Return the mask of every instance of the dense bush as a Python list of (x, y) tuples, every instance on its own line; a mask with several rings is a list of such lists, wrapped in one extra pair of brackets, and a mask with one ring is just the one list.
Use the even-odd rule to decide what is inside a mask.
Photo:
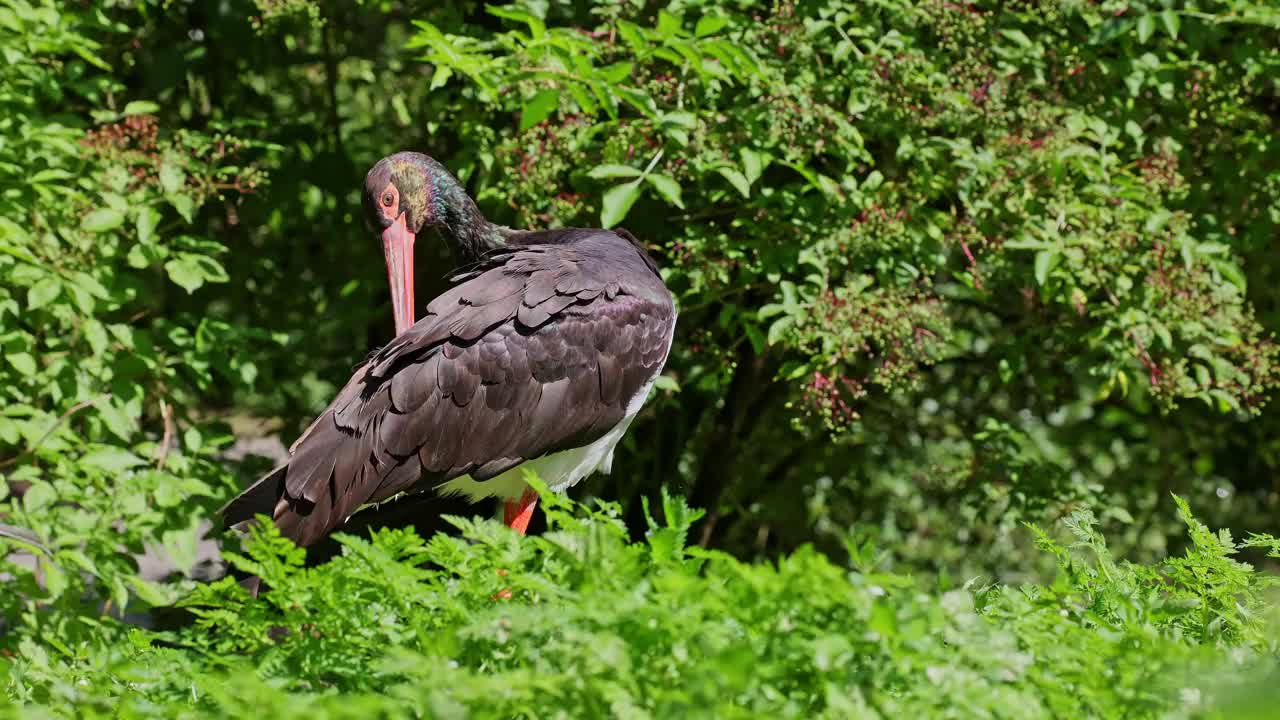
[[(551, 508), (549, 532), (524, 539), (494, 522), (457, 521), (464, 537), (437, 535), (427, 542), (406, 530), (382, 530), (369, 540), (345, 537), (343, 555), (318, 568), (304, 569), (302, 552), (274, 533), (261, 535), (237, 564), (266, 578), (273, 589), (254, 601), (230, 577), (203, 587), (185, 602), (201, 620), (182, 633), (150, 634), (138, 631), (80, 652), (24, 640), (10, 678), (17, 701), (37, 701), (52, 712), (80, 717), (268, 716), (273, 717), (1122, 717), (1266, 717), (1264, 684), (1274, 679), (1274, 626), (1264, 625), (1263, 591), (1275, 581), (1230, 558), (1238, 545), (1206, 529), (1179, 503), (1192, 542), (1187, 554), (1148, 568), (1115, 561), (1084, 511), (1069, 520), (1076, 542), (1064, 548), (1037, 530), (1042, 548), (1057, 557), (1062, 574), (1056, 585), (932, 587), (878, 567), (876, 547), (851, 546), (852, 568), (842, 568), (808, 547), (773, 564), (744, 564), (723, 553), (684, 546), (696, 516), (681, 501), (663, 498), (664, 524), (651, 521), (646, 543), (629, 544), (615, 503), (585, 514)], [(1257, 536), (1246, 543), (1280, 555), (1280, 540)], [(493, 598), (509, 588), (510, 602)]]
[[(1280, 220), (1280, 10), (1267, 0), (984, 2), (528, 2), (498, 7), (456, 2), (71, 3), (0, 1), (0, 624), (10, 694), (54, 712), (204, 713), (271, 706), (283, 712), (478, 714), (737, 712), (1031, 716), (1229, 712), (1230, 677), (1266, 693), (1276, 673), (1261, 576), (1226, 557), (1236, 543), (1171, 510), (1169, 492), (1185, 496), (1210, 525), (1278, 533), (1280, 429), (1268, 401), (1278, 381), (1275, 237)], [(377, 247), (359, 223), (359, 178), (376, 158), (402, 148), (431, 152), (461, 176), (491, 218), (516, 226), (625, 225), (650, 245), (682, 307), (676, 345), (663, 382), (620, 449), (614, 472), (578, 491), (616, 503), (581, 520), (561, 511), (552, 533), (521, 545), (489, 525), (463, 522), (465, 541), (393, 532), (345, 539), (343, 556), (313, 570), (267, 538), (252, 551), (277, 590), (252, 602), (227, 585), (140, 576), (136, 554), (161, 552), (189, 574), (202, 521), (265, 465), (241, 450), (266, 435), (289, 440), (391, 329)], [(128, 629), (113, 618), (183, 599), (202, 612), (200, 626), (166, 634)], [(669, 487), (707, 515), (650, 535), (646, 509)], [(422, 278), (442, 277), (446, 252), (421, 242)], [(1082, 557), (1055, 544), (1065, 530), (1088, 551)], [(510, 604), (487, 601), (505, 581), (518, 591)], [(1259, 563), (1274, 543), (1246, 540)]]

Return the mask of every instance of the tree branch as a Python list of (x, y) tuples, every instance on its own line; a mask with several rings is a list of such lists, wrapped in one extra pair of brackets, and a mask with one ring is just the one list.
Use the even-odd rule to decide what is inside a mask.
[(63, 413), (47, 431), (35, 442), (26, 449), (15, 456), (5, 460), (0, 460), (0, 468), (8, 467), (33, 454), (49, 436), (73, 415), (97, 402), (105, 396), (100, 395), (77, 403)]

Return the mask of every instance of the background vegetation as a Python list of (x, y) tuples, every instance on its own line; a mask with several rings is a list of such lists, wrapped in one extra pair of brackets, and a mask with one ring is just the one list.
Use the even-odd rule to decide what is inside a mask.
[[(304, 0), (66, 3), (0, 0), (0, 651), (12, 715), (160, 716), (271, 713), (315, 716), (856, 716), (971, 717), (1266, 716), (1279, 673), (1269, 564), (1280, 548), (1270, 536), (1236, 534), (1280, 532), (1280, 418), (1268, 403), (1280, 381), (1277, 227), (1280, 223), (1280, 10), (1267, 0), (671, 2), (308, 2)], [(250, 601), (198, 559), (197, 533), (216, 507), (270, 463), (269, 436), (289, 441), (392, 328), (378, 248), (360, 222), (359, 181), (372, 161), (400, 148), (430, 152), (459, 174), (491, 218), (514, 226), (624, 225), (650, 244), (682, 309), (667, 375), (620, 450), (613, 473), (574, 492), (610, 501), (555, 508), (546, 533), (522, 543), (494, 524), (461, 518), (452, 534), (353, 533), (313, 568), (276, 538), (257, 538), (233, 561), (265, 574), (274, 591)], [(151, 610), (181, 601), (198, 622), (161, 630)], [(419, 277), (442, 278), (448, 254), (422, 242)], [(141, 553), (164, 554), (178, 571), (162, 579), (139, 568)]]

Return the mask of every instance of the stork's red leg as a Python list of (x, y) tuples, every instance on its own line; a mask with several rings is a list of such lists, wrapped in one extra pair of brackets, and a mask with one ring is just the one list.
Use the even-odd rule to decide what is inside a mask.
[(525, 534), (537, 505), (538, 495), (532, 488), (526, 488), (519, 500), (514, 501), (508, 500), (504, 502), (504, 523), (521, 534)]
[[(518, 500), (505, 500), (503, 507), (503, 520), (506, 525), (522, 535), (526, 533), (527, 529), (537, 505), (538, 495), (532, 488), (526, 488)], [(509, 600), (512, 596), (510, 589), (505, 588), (494, 594), (493, 599)], [(506, 575), (505, 570), (499, 570), (499, 574)]]

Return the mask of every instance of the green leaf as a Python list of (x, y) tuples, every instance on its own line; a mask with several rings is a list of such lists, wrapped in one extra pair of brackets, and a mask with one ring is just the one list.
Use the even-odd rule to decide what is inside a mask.
[(137, 576), (130, 575), (126, 577), (126, 581), (131, 585), (137, 597), (152, 606), (161, 606), (169, 604), (173, 600), (164, 590), (161, 586)]
[[(69, 584), (64, 570), (53, 560), (45, 556), (39, 556), (39, 563), (44, 579), (45, 589), (49, 598), (58, 598), (65, 592)], [(67, 655), (74, 655), (65, 645), (61, 650)]]
[(524, 131), (540, 123), (549, 117), (558, 107), (560, 93), (559, 89), (547, 89), (536, 94), (524, 105), (521, 114), (520, 131)]
[(258, 376), (258, 370), (256, 365), (250, 361), (243, 361), (238, 368), (238, 373), (243, 383), (247, 385), (252, 385)]
[(1239, 403), (1235, 396), (1225, 391), (1218, 389), (1209, 389), (1206, 394), (1218, 401), (1217, 408), (1220, 413), (1227, 413), (1241, 410)]
[(1164, 208), (1161, 208), (1152, 212), (1144, 223), (1144, 231), (1149, 234), (1156, 234), (1162, 230), (1173, 216), (1172, 212)]
[(143, 206), (138, 211), (135, 225), (139, 242), (145, 244), (150, 243), (153, 238), (155, 229), (159, 221), (159, 215), (151, 206)]
[(15, 353), (8, 353), (4, 356), (8, 363), (18, 371), (21, 375), (29, 377), (35, 375), (37, 371), (37, 366), (36, 362), (31, 354), (26, 352), (17, 352)]
[(106, 351), (108, 346), (109, 341), (103, 324), (95, 318), (86, 318), (82, 326), (82, 332), (91, 349), (95, 355), (99, 355)]
[(690, 130), (697, 127), (697, 118), (693, 113), (685, 111), (677, 111), (668, 113), (662, 116), (662, 124), (675, 126)]
[(728, 19), (721, 15), (712, 15), (708, 14), (699, 19), (695, 27), (695, 36), (700, 38), (709, 36), (715, 34), (727, 25)]
[(70, 50), (87, 62), (102, 70), (109, 72), (112, 70), (111, 66), (99, 57), (90, 51), (90, 49), (79, 43), (71, 44)]
[(787, 280), (783, 280), (779, 285), (779, 289), (782, 293), (783, 299), (782, 306), (790, 313), (795, 313), (800, 310), (800, 306), (798, 294), (796, 286), (794, 282)]
[(190, 196), (183, 194), (166, 195), (166, 198), (169, 202), (188, 223), (193, 222), (195, 208), (194, 201)]
[(1033, 44), (1031, 40), (1023, 31), (1016, 29), (1001, 30), (1001, 34), (1012, 41), (1021, 48), (1030, 48)]
[(171, 153), (167, 153), (161, 163), (159, 174), (159, 179), (163, 190), (166, 195), (175, 195), (184, 187), (186, 174), (177, 158)]
[(579, 84), (574, 84), (568, 85), (568, 90), (583, 113), (590, 115), (594, 115), (598, 108), (596, 101), (592, 98), (590, 93)]
[(1128, 32), (1132, 27), (1134, 22), (1132, 18), (1121, 18), (1113, 17), (1104, 22), (1094, 30), (1089, 39), (1089, 43), (1095, 45), (1105, 45)]
[(164, 267), (171, 280), (191, 293), (208, 282), (226, 282), (229, 278), (224, 268), (215, 260), (207, 256), (188, 253), (181, 253), (176, 257), (166, 262)]
[(57, 499), (57, 494), (52, 485), (46, 481), (34, 480), (25, 492), (22, 499), (24, 509), (29, 513), (34, 513), (52, 505)]
[(193, 292), (204, 284), (204, 277), (193, 264), (175, 258), (165, 263), (164, 267), (170, 279), (189, 293)]
[(138, 427), (137, 421), (128, 411), (124, 404), (116, 399), (112, 398), (99, 401), (95, 405), (104, 424), (111, 433), (123, 441), (129, 441), (137, 431)]
[(682, 32), (682, 24), (681, 19), (665, 10), (660, 10), (658, 15), (657, 30), (660, 35), (669, 40), (677, 38)]
[(649, 48), (649, 44), (646, 40), (642, 29), (632, 23), (624, 21), (619, 21), (616, 26), (618, 33), (637, 55), (643, 55), (645, 51)]
[(183, 254), (183, 258), (197, 266), (206, 281), (213, 283), (221, 283), (226, 282), (230, 279), (228, 274), (223, 265), (213, 258), (203, 255)]
[(1247, 291), (1247, 279), (1244, 273), (1237, 265), (1227, 258), (1219, 257), (1213, 257), (1210, 261), (1214, 268), (1229, 282), (1243, 292)]
[(789, 162), (780, 163), (794, 170), (802, 176), (815, 189), (823, 193), (827, 192), (826, 188), (819, 178), (818, 174), (800, 164)]
[(750, 197), (750, 187), (751, 183), (744, 174), (735, 169), (728, 167), (718, 168), (718, 173), (733, 185), (736, 190), (745, 198)]
[(757, 325), (744, 319), (740, 326), (750, 342), (754, 351), (759, 355), (764, 353), (767, 348), (767, 340), (764, 334)]
[(628, 62), (617, 62), (603, 68), (599, 71), (609, 83), (616, 84), (621, 82), (629, 78), (632, 72), (632, 63)]
[(90, 232), (99, 233), (111, 231), (121, 226), (125, 219), (124, 214), (115, 209), (107, 208), (103, 208), (92, 211), (82, 219), (82, 228)]
[(204, 446), (204, 437), (199, 428), (192, 424), (183, 434), (183, 446), (193, 452), (197, 452)]
[(532, 39), (536, 40), (542, 38), (546, 33), (545, 22), (539, 17), (515, 5), (502, 6), (486, 5), (485, 10), (490, 14), (498, 17), (525, 23), (529, 27)]
[(1041, 287), (1046, 286), (1049, 274), (1060, 258), (1060, 253), (1055, 249), (1051, 250), (1041, 250), (1035, 255), (1034, 271), (1037, 282)]
[(160, 107), (157, 103), (149, 101), (133, 101), (126, 104), (122, 114), (126, 116), (145, 114), (153, 114), (159, 111)]
[(790, 315), (784, 315), (773, 322), (770, 326), (767, 333), (767, 342), (770, 346), (777, 345), (795, 322), (795, 318)]
[(436, 65), (432, 74), (429, 89), (431, 92), (445, 86), (453, 74), (453, 69), (448, 66)]
[(131, 247), (126, 255), (126, 259), (130, 267), (140, 269), (150, 267), (164, 258), (166, 254), (161, 246), (136, 244)]
[(769, 155), (744, 147), (740, 152), (742, 159), (743, 173), (749, 186), (753, 184), (760, 178), (770, 159)]
[(1196, 363), (1193, 368), (1197, 384), (1203, 388), (1209, 387), (1212, 383), (1212, 377), (1209, 369), (1204, 365)]
[(36, 173), (30, 178), (29, 182), (34, 183), (44, 183), (59, 182), (74, 177), (71, 173), (60, 169), (45, 169)]
[(117, 473), (146, 464), (146, 461), (134, 454), (120, 447), (105, 445), (100, 445), (80, 458), (80, 464), (85, 467), (102, 471), (106, 473)]
[(640, 179), (631, 182), (616, 186), (605, 193), (602, 204), (601, 221), (604, 228), (612, 227), (624, 219), (640, 194)]
[(680, 388), (679, 384), (672, 376), (663, 374), (654, 379), (654, 388), (658, 390), (669, 392), (679, 392)]
[(1176, 11), (1170, 10), (1166, 10), (1160, 13), (1160, 18), (1165, 29), (1170, 38), (1176, 40), (1179, 34), (1181, 20), (1179, 15)]
[(601, 179), (624, 178), (638, 177), (643, 174), (640, 170), (629, 166), (613, 164), (603, 164), (592, 169), (587, 175), (594, 179)]
[(62, 284), (56, 277), (46, 277), (35, 284), (28, 292), (28, 309), (33, 310), (46, 306), (61, 294)]
[(1139, 42), (1146, 43), (1154, 32), (1156, 23), (1155, 16), (1150, 14), (1146, 14), (1138, 18), (1137, 25), (1137, 30)]
[(669, 176), (661, 174), (649, 174), (645, 179), (667, 202), (674, 205), (679, 208), (683, 209), (684, 205), (682, 199), (682, 189), (678, 182)]
[(72, 286), (83, 289), (86, 293), (100, 299), (106, 299), (111, 296), (110, 292), (93, 276), (84, 271), (71, 271), (70, 282)]

